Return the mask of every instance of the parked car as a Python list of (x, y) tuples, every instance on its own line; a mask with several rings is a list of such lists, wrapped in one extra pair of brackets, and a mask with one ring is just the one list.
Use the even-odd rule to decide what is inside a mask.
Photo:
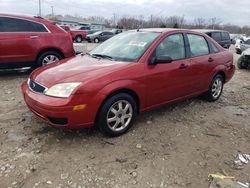
[(245, 38), (247, 39), (241, 41), (240, 44), (237, 45), (235, 49), (236, 49), (236, 53), (238, 54), (242, 54), (241, 53), (249, 48), (250, 48), (250, 39), (249, 38)]
[(121, 29), (111, 29), (111, 32), (115, 33), (113, 34), (118, 34), (123, 32), (123, 30)]
[(119, 34), (95, 48), (90, 53), (85, 55), (81, 55), (69, 60), (63, 60), (54, 64), (39, 68), (32, 73), (29, 79), (22, 84), (23, 95), (29, 109), (38, 117), (50, 125), (57, 127), (73, 129), (91, 127), (94, 123), (101, 131), (109, 136), (117, 136), (126, 132), (133, 124), (138, 113), (147, 111), (163, 105), (197, 96), (203, 94), (208, 101), (215, 101), (219, 99), (223, 89), (223, 85), (231, 79), (235, 70), (233, 63), (233, 54), (223, 48), (212, 39), (204, 34), (188, 30), (162, 29), (142, 29), (138, 31), (130, 31)]
[(91, 30), (91, 27), (89, 26), (80, 26), (76, 28), (78, 29), (76, 30), (82, 30), (86, 31), (87, 30)]
[(250, 48), (249, 48), (244, 51), (242, 53), (238, 60), (237, 65), (239, 69), (250, 69)]
[(21, 16), (5, 14), (0, 14), (0, 67), (3, 68), (26, 67), (37, 67), (55, 62), (61, 59), (70, 57), (74, 56), (74, 52), (72, 40), (70, 35), (52, 22), (42, 18)]
[(230, 35), (229, 32), (221, 30), (213, 30), (199, 29), (201, 30), (197, 30), (195, 31), (201, 32), (206, 34), (212, 38), (224, 48), (229, 49), (229, 46), (230, 48), (232, 42), (231, 41)]
[(97, 43), (102, 42), (114, 36), (115, 34), (113, 32), (107, 31), (100, 31), (96, 32), (92, 34), (88, 34), (86, 38), (87, 41), (89, 42), (93, 42)]
[(86, 34), (92, 34), (101, 30), (95, 30), (97, 29), (93, 30), (89, 30), (85, 31), (88, 33)]
[(84, 40), (86, 39), (87, 33), (87, 32), (82, 30), (78, 30), (70, 29), (70, 27), (68, 26), (62, 25), (59, 27), (61, 27), (66, 31), (70, 33), (72, 37), (72, 40), (78, 43), (80, 43)]

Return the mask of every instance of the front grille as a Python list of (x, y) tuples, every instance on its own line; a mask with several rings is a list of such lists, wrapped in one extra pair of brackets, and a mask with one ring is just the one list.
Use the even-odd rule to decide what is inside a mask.
[(28, 83), (30, 89), (35, 92), (42, 93), (47, 89), (47, 88), (36, 82), (32, 80), (29, 80)]

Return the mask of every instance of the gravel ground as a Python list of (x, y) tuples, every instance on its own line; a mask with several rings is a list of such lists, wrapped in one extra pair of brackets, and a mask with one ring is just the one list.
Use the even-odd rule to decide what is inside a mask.
[(244, 182), (250, 181), (249, 177), (250, 171), (250, 164), (246, 164), (243, 168), (238, 169), (233, 164), (236, 154), (241, 152), (250, 154), (250, 70), (237, 70), (233, 79), (225, 86), (223, 94), (219, 101), (210, 104), (201, 98), (196, 98), (165, 107), (140, 115), (131, 131), (120, 137), (110, 139), (105, 137), (97, 131), (92, 129), (75, 131), (61, 130), (47, 126), (31, 114), (24, 103), (20, 89), (21, 82), (28, 78), (28, 73), (13, 72), (2, 72), (0, 76), (0, 99), (1, 103), (0, 114), (0, 188), (17, 187), (29, 188), (34, 187), (48, 188), (55, 187), (91, 188), (106, 187), (118, 188), (137, 187), (145, 188), (150, 187), (160, 187), (177, 188), (181, 187), (204, 188), (209, 186), (208, 174), (218, 172), (235, 177)]

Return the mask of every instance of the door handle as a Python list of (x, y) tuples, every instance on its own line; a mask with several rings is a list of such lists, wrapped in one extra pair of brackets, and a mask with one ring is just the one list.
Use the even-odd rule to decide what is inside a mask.
[(214, 60), (214, 59), (210, 57), (208, 60), (208, 62), (213, 62)]
[(187, 64), (181, 64), (179, 68), (181, 69), (185, 69), (189, 67), (188, 66)]
[(35, 39), (39, 38), (39, 36), (30, 36), (31, 39)]

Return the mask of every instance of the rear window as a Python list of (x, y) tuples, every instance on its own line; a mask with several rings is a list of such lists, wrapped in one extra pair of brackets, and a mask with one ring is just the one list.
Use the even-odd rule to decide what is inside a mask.
[(221, 34), (222, 36), (222, 40), (230, 40), (230, 36), (229, 33), (225, 32), (223, 32)]
[(21, 19), (12, 18), (4, 17), (0, 17), (0, 32), (48, 32), (46, 28), (41, 24), (25, 20)]
[(215, 41), (221, 41), (221, 33), (219, 32), (213, 32), (212, 31), (211, 36)]
[(197, 35), (193, 34), (187, 34), (188, 39), (189, 41), (191, 52), (191, 56), (193, 57), (205, 55), (209, 54), (209, 49), (208, 44), (205, 38), (202, 36)]

